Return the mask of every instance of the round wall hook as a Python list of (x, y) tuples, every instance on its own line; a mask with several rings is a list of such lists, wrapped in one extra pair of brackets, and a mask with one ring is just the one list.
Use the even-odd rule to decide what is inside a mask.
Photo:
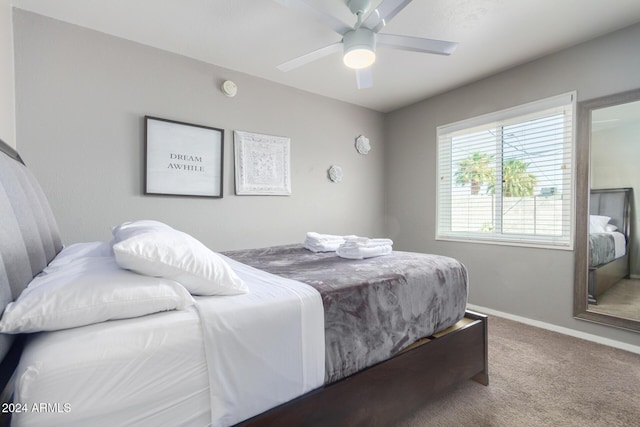
[(368, 154), (371, 149), (370, 142), (368, 138), (363, 135), (360, 135), (356, 140), (356, 149), (359, 153), (364, 155)]
[(230, 97), (234, 97), (237, 93), (237, 86), (234, 82), (230, 80), (227, 80), (222, 83), (221, 88), (222, 92), (227, 96)]
[(328, 175), (330, 180), (335, 183), (341, 182), (343, 177), (343, 172), (341, 167), (337, 165), (331, 165), (328, 171)]

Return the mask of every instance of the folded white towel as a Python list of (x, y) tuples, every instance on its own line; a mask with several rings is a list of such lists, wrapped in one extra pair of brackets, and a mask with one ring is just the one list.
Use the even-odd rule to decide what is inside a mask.
[(347, 236), (345, 239), (345, 243), (339, 246), (336, 251), (337, 255), (343, 258), (354, 259), (362, 259), (386, 255), (392, 252), (393, 241), (391, 239), (381, 238), (371, 238), (352, 236)]
[(329, 252), (336, 251), (338, 255), (344, 258), (355, 259), (362, 259), (377, 256), (385, 255), (391, 252), (393, 243), (392, 239), (380, 238), (373, 238), (361, 237), (354, 235), (348, 235), (344, 236), (327, 234), (323, 234), (315, 232), (307, 232), (304, 244), (305, 248), (314, 252)]
[(394, 245), (393, 244), (393, 240), (386, 238), (370, 238), (354, 236), (345, 236), (345, 244), (357, 244), (358, 246), (365, 247), (390, 246)]
[(344, 236), (324, 234), (313, 232), (308, 232), (305, 239), (304, 244), (305, 248), (314, 252), (329, 252), (336, 251), (339, 246), (344, 243), (346, 238), (352, 238), (357, 237), (352, 235)]
[(308, 232), (306, 236), (306, 240), (318, 242), (333, 242), (338, 241), (345, 242), (345, 236), (325, 234), (322, 234), (314, 232)]
[(381, 245), (368, 247), (355, 245), (350, 245), (349, 243), (345, 243), (337, 248), (336, 253), (340, 258), (355, 259), (363, 259), (381, 256), (389, 254), (392, 252), (392, 246), (388, 245)]
[(305, 248), (314, 252), (329, 252), (336, 251), (341, 244), (340, 242), (328, 243), (317, 243), (309, 242), (305, 241), (304, 246)]

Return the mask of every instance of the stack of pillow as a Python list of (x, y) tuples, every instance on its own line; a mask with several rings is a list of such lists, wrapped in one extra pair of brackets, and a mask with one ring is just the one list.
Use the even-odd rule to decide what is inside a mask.
[(156, 221), (147, 220), (121, 224), (113, 229), (113, 249), (117, 263), (121, 267), (148, 276), (161, 277), (174, 280), (180, 283), (193, 295), (233, 295), (247, 293), (247, 288), (223, 259), (190, 235), (176, 230), (165, 224)]
[(607, 233), (615, 231), (618, 229), (615, 225), (609, 224), (611, 217), (599, 215), (590, 215), (590, 233)]
[(23, 291), (16, 301), (8, 304), (0, 321), (0, 333), (26, 333), (71, 328), (111, 320), (137, 317), (162, 311), (184, 309), (196, 303), (191, 295), (215, 295), (226, 296), (248, 293), (248, 288), (223, 259), (191, 236), (157, 221), (145, 220), (125, 223), (113, 228), (113, 240), (109, 242), (80, 243), (64, 248), (48, 266)]

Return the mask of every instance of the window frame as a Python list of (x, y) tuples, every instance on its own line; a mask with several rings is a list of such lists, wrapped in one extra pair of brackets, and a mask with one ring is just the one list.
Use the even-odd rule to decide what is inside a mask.
[[(440, 126), (436, 130), (436, 208), (435, 240), (472, 243), (566, 250), (573, 250), (575, 237), (576, 169), (576, 113), (577, 95), (576, 91), (566, 93), (530, 102), (525, 104)], [(571, 169), (568, 174), (570, 194), (568, 198), (569, 205), (567, 214), (563, 216), (563, 224), (568, 223), (568, 235), (563, 234), (561, 239), (535, 237), (528, 234), (493, 233), (489, 235), (482, 232), (453, 232), (449, 230), (441, 230), (441, 219), (448, 218), (450, 223), (452, 215), (452, 210), (448, 208), (443, 216), (441, 204), (443, 195), (442, 185), (450, 185), (449, 191), (444, 193), (452, 196), (454, 184), (452, 176), (453, 160), (447, 163), (449, 180), (446, 184), (441, 183), (443, 165), (440, 158), (442, 147), (441, 136), (488, 125), (494, 123), (501, 123), (500, 129), (511, 123), (522, 123), (547, 110), (567, 106), (571, 113), (571, 123), (566, 129), (570, 129), (571, 135), (563, 145), (564, 150), (569, 143)], [(495, 161), (496, 165), (503, 165), (501, 156), (504, 148), (504, 137), (495, 138), (499, 146), (500, 160)], [(502, 185), (497, 179), (495, 193), (502, 195)], [(495, 197), (499, 200), (493, 210), (501, 209), (502, 197)], [(502, 212), (499, 216), (501, 222), (503, 217)]]

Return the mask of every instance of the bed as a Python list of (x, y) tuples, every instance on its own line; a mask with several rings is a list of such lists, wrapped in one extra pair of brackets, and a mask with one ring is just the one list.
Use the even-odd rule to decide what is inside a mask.
[[(466, 269), (452, 258), (398, 252), (372, 260), (342, 260), (331, 254), (313, 254), (296, 245), (218, 254), (214, 259), (239, 281), (233, 292), (203, 295), (191, 279), (133, 273), (120, 265), (123, 247), (136, 238), (63, 246), (52, 211), (38, 183), (13, 149), (0, 141), (0, 308), (4, 311), (2, 322), (10, 315), (33, 328), (33, 333), (0, 333), (0, 349), (3, 396), (0, 418), (3, 424), (24, 425), (274, 425), (388, 425), (415, 410), (428, 399), (468, 379), (488, 385), (486, 316), (465, 310), (467, 286)], [(163, 298), (155, 312), (139, 313), (140, 306), (118, 306), (118, 316), (99, 321), (103, 309), (86, 310), (95, 320), (78, 326), (66, 318), (23, 320), (15, 304), (42, 290), (44, 305), (64, 300), (64, 290), (52, 287), (58, 276), (73, 277), (72, 300), (92, 299), (102, 285), (108, 295), (116, 294), (110, 283), (117, 280), (129, 283), (124, 292), (161, 287)], [(171, 231), (162, 230), (156, 235), (176, 237)], [(420, 269), (432, 270), (432, 279), (420, 273)], [(437, 286), (430, 291), (424, 286), (434, 280)], [(396, 315), (388, 315), (389, 307), (397, 307)], [(344, 277), (355, 277), (355, 282), (344, 281)]]
[(588, 300), (589, 304), (597, 304), (600, 296), (616, 283), (629, 276), (629, 256), (627, 248), (630, 234), (630, 216), (632, 188), (617, 188), (615, 189), (592, 189), (590, 195), (590, 216)]

